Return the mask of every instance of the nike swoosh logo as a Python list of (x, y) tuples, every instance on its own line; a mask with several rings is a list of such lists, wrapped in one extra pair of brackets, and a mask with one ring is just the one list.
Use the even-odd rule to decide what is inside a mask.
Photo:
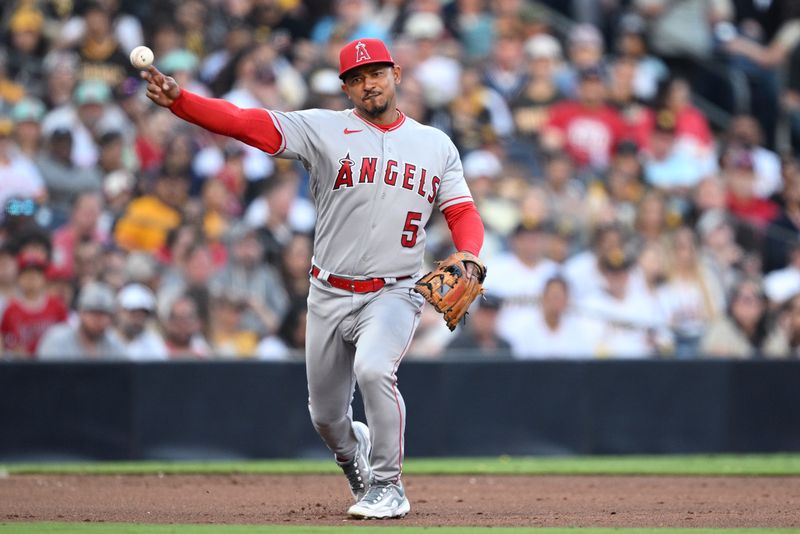
[(364, 131), (360, 129), (356, 130), (351, 130), (347, 128), (344, 129), (344, 134), (347, 135), (355, 133), (361, 132)]

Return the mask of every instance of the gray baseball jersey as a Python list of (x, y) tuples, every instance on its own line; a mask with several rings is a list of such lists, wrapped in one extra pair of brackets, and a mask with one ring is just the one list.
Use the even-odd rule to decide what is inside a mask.
[(441, 210), (472, 199), (466, 183), (457, 149), (443, 132), (402, 115), (399, 124), (386, 132), (357, 116), (352, 110), (342, 111), (312, 109), (296, 112), (270, 112), (275, 124), (282, 133), (283, 143), (276, 156), (301, 160), (311, 175), (311, 190), (318, 212), (314, 247), (315, 263), (325, 271), (347, 276), (388, 277), (416, 274), (421, 266), (425, 244), (425, 226), (435, 206)]
[[(375, 481), (398, 481), (402, 470), (405, 405), (396, 384), (395, 373), (418, 324), (423, 298), (412, 291), (413, 279), (394, 280), (419, 274), (425, 246), (425, 227), (433, 210), (473, 201), (464, 178), (458, 151), (446, 134), (401, 115), (395, 126), (385, 131), (357, 116), (353, 110), (334, 111), (316, 109), (293, 112), (269, 112), (283, 139), (277, 157), (300, 159), (311, 175), (310, 188), (318, 211), (314, 248), (314, 264), (322, 271), (310, 286), (306, 340), (306, 363), (309, 391), (309, 408), (314, 426), (328, 447), (341, 459), (353, 458), (357, 444), (352, 428), (351, 402), (356, 381), (361, 389), (373, 446), (371, 460)], [(323, 281), (331, 274), (343, 277), (388, 278), (388, 285), (375, 292), (358, 294), (330, 286)]]

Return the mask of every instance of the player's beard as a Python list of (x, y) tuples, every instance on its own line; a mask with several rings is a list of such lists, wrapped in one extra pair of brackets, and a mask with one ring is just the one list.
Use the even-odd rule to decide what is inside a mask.
[(389, 105), (388, 100), (382, 104), (375, 104), (371, 109), (365, 106), (361, 109), (367, 116), (374, 119), (379, 117), (387, 110)]

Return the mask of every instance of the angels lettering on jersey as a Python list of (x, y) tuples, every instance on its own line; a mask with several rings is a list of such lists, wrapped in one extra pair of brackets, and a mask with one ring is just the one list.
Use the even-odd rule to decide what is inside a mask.
[[(383, 177), (379, 177), (379, 182), (386, 186), (395, 187), (401, 187), (426, 199), (430, 205), (434, 202), (441, 180), (438, 176), (430, 176), (428, 170), (412, 163), (401, 163), (392, 159), (388, 159)], [(348, 152), (344, 157), (338, 160), (339, 166), (332, 188), (334, 191), (345, 190), (365, 184), (375, 184), (376, 171), (379, 167), (377, 157), (362, 157), (360, 161), (353, 160)]]

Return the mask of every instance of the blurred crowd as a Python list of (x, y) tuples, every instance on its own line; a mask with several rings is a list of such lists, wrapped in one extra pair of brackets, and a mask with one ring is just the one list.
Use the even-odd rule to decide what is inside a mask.
[[(347, 109), (337, 74), (339, 48), (354, 38), (375, 37), (386, 40), (403, 72), (398, 105), (406, 115), (446, 131), (461, 152), (465, 175), (486, 227), (487, 293), (452, 335), (439, 315), (426, 307), (409, 358), (599, 358), (796, 357), (800, 352), (800, 70), (800, 8), (794, 0), (550, 0), (179, 0), (8, 0), (0, 8), (0, 346), (4, 358), (161, 360), (183, 358), (302, 360), (315, 213), (303, 167), (185, 123), (145, 99), (142, 81), (127, 59), (130, 50), (143, 43), (155, 50), (155, 65), (194, 93), (225, 99), (241, 107), (293, 110), (311, 107)], [(453, 250), (446, 222), (438, 215), (427, 228), (427, 267)]]

